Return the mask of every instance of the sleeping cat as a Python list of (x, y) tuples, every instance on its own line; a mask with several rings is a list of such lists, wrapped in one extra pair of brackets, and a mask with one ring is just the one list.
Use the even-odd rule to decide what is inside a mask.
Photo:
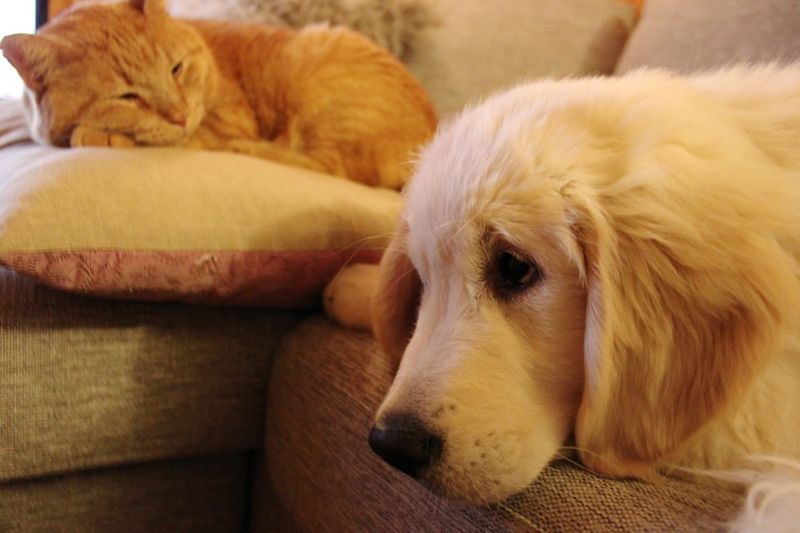
[(313, 26), (298, 31), (251, 24), (177, 20), (168, 15), (162, 0), (131, 0), (119, 3), (92, 5), (71, 9), (42, 28), (37, 35), (11, 35), (4, 38), (0, 47), (26, 83), (25, 101), (32, 133), (36, 141), (61, 146), (175, 146), (237, 152), (333, 174), (371, 185), (400, 188), (411, 171), (406, 164), (415, 149), (432, 135), (437, 119), (425, 91), (397, 59), (367, 39), (347, 29)]

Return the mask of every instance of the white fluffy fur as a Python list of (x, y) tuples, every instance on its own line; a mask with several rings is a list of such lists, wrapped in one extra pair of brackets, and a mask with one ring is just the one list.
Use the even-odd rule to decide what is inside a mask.
[(800, 529), (800, 462), (783, 461), (778, 464), (778, 469), (770, 476), (752, 485), (747, 497), (745, 509), (732, 525), (731, 531), (743, 533), (785, 532)]
[[(483, 502), (502, 499), (527, 486), (573, 434), (583, 463), (600, 474), (647, 479), (688, 469), (733, 469), (750, 453), (800, 458), (800, 67), (769, 67), (731, 69), (687, 79), (656, 71), (639, 71), (621, 78), (537, 82), (493, 96), (442, 127), (421, 157), (395, 241), (385, 255), (374, 301), (374, 329), (384, 351), (400, 360), (398, 374), (376, 417), (379, 427), (390, 413), (412, 413), (444, 438), (442, 459), (423, 472), (424, 483), (453, 498)], [(540, 282), (510, 299), (501, 297), (491, 286), (491, 265), (500, 251), (510, 249), (537, 262), (544, 274)], [(779, 496), (800, 505), (796, 491)]]
[(750, 486), (741, 514), (729, 525), (731, 533), (752, 533), (797, 531), (800, 527), (800, 462), (776, 457), (753, 456), (746, 458), (747, 467), (739, 470), (714, 472), (702, 472), (701, 475)]

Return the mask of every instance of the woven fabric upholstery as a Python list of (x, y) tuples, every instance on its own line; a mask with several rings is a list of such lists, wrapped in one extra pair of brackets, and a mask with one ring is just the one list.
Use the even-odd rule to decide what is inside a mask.
[(296, 319), (294, 314), (275, 311), (196, 307), (174, 304), (142, 304), (85, 298), (44, 289), (21, 277), (0, 268), (0, 474), (0, 481), (128, 462), (237, 451), (261, 446), (265, 389), (270, 356), (281, 335)]
[(85, 472), (43, 479), (29, 480), (0, 484), (0, 532), (70, 532), (91, 533), (152, 531), (157, 532), (199, 531), (206, 532), (241, 532), (245, 523), (246, 494), (249, 472), (246, 454), (168, 461)]
[[(603, 479), (565, 461), (550, 466), (528, 490), (492, 508), (473, 507), (440, 500), (409, 478), (391, 469), (370, 451), (366, 439), (376, 409), (391, 380), (389, 365), (377, 355), (372, 337), (339, 329), (322, 319), (310, 319), (289, 335), (283, 350), (276, 355), (269, 390), (266, 441), (266, 456), (272, 480), (282, 505), (305, 530), (378, 531), (600, 531), (670, 530), (716, 531), (736, 513), (741, 498), (734, 492), (670, 480), (658, 486), (641, 482)], [(262, 502), (256, 494), (255, 505), (270, 505), (266, 495)]]
[(635, 9), (617, 0), (508, 0), (491, 2), (484, 0), (437, 0), (434, 4), (441, 22), (423, 31), (408, 62), (409, 68), (429, 93), (441, 116), (445, 117), (493, 92), (505, 89), (527, 79), (611, 73), (634, 23)]
[(743, 62), (752, 63), (772, 62), (788, 63), (800, 60), (800, 1), (790, 0), (647, 0), (640, 20), (627, 43), (616, 69), (618, 75), (639, 67), (659, 67), (684, 72), (700, 71)]

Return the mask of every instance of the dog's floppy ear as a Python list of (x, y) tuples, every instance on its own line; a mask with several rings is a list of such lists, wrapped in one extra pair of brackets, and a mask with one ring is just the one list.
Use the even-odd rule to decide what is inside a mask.
[(413, 333), (417, 317), (421, 288), (421, 281), (406, 252), (408, 229), (405, 223), (401, 221), (396, 234), (383, 256), (380, 264), (377, 286), (372, 299), (372, 316), (373, 330), (381, 350), (392, 359), (396, 369), (399, 364), (406, 347)]
[(787, 231), (786, 208), (776, 205), (774, 196), (747, 196), (745, 185), (733, 193), (695, 188), (679, 183), (675, 189), (652, 195), (652, 187), (616, 187), (612, 192), (577, 188), (566, 195), (574, 210), (574, 230), (584, 252), (587, 306), (584, 346), (585, 386), (575, 428), (576, 442), (585, 464), (602, 473), (618, 476), (649, 477), (703, 425), (727, 408), (734, 407), (765, 362), (777, 351), (800, 306), (797, 263), (780, 242), (780, 234)]

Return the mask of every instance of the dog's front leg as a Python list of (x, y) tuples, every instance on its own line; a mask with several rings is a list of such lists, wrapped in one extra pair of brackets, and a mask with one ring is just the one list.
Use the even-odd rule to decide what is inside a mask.
[(326, 312), (331, 319), (343, 326), (351, 328), (370, 330), (372, 322), (371, 315), (371, 300), (377, 284), (379, 265), (356, 263), (343, 268), (327, 286), (324, 292), (323, 302)]

